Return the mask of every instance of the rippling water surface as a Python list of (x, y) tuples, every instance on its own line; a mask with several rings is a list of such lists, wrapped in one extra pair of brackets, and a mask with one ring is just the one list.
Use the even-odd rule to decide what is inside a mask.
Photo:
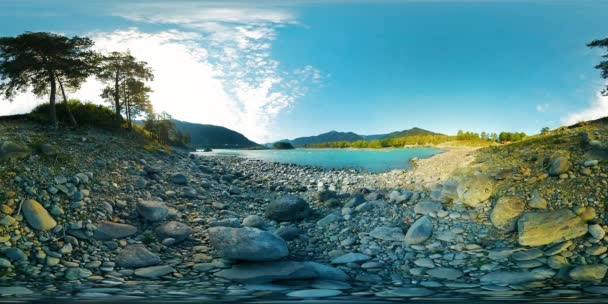
[(230, 150), (218, 149), (211, 152), (197, 152), (204, 155), (237, 156), (271, 162), (289, 163), (298, 165), (315, 166), (331, 169), (350, 168), (365, 170), (371, 172), (383, 172), (395, 169), (407, 169), (411, 168), (409, 160), (413, 158), (426, 158), (441, 152), (441, 150), (430, 148), (409, 148), (405, 149), (389, 149), (375, 150), (367, 149), (363, 150), (345, 149), (305, 149), (283, 150)]

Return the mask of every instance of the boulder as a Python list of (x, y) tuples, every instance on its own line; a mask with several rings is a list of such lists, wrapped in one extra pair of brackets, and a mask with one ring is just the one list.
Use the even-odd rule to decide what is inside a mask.
[(31, 199), (23, 202), (22, 210), (23, 214), (29, 225), (33, 228), (37, 230), (46, 231), (50, 230), (58, 224), (43, 206), (35, 200)]
[(121, 267), (128, 268), (137, 268), (155, 265), (159, 264), (161, 260), (158, 256), (151, 252), (142, 244), (134, 244), (127, 246), (118, 253), (116, 260), (116, 264)]
[(432, 235), (433, 229), (433, 225), (430, 216), (423, 216), (411, 225), (407, 232), (405, 236), (405, 243), (409, 245), (419, 244), (425, 241)]
[(155, 231), (159, 239), (161, 240), (169, 238), (175, 239), (175, 243), (181, 242), (188, 238), (192, 233), (192, 228), (187, 225), (180, 222), (175, 221), (171, 221), (163, 224), (156, 228)]
[(279, 259), (288, 256), (288, 250), (287, 244), (283, 239), (272, 233), (249, 227), (242, 228), (220, 227), (208, 228), (210, 243), (220, 257), (229, 259), (253, 261), (270, 261)]
[(288, 280), (321, 279), (343, 281), (348, 280), (349, 276), (340, 269), (314, 262), (279, 261), (281, 262), (248, 263), (238, 264), (229, 269), (224, 269), (214, 274), (217, 276), (226, 279), (242, 282), (264, 283), (273, 281)]
[(3, 161), (11, 159), (18, 159), (27, 157), (30, 153), (30, 150), (26, 147), (22, 145), (9, 141), (0, 141), (0, 161)]
[(563, 156), (559, 156), (561, 157), (557, 157), (551, 161), (551, 164), (549, 168), (549, 174), (553, 176), (558, 176), (564, 173), (567, 173), (571, 166), (570, 162), (567, 157)]
[(298, 237), (301, 233), (300, 229), (293, 225), (285, 225), (287, 226), (282, 226), (277, 229), (275, 233), (280, 237), (286, 241), (289, 241), (294, 239)]
[(136, 208), (139, 214), (145, 219), (152, 222), (157, 221), (161, 221), (166, 219), (169, 213), (169, 208), (163, 202), (155, 201), (137, 201)]
[(437, 212), (443, 210), (443, 206), (441, 203), (429, 200), (423, 200), (419, 202), (414, 206), (414, 212), (418, 214), (427, 215), (432, 212)]
[(492, 195), (493, 187), (493, 183), (491, 179), (486, 175), (480, 174), (481, 175), (476, 175), (464, 177), (459, 181), (457, 189), (456, 189), (458, 197), (457, 202), (471, 207), (475, 207), (482, 202), (486, 201)]
[(519, 244), (523, 246), (540, 246), (562, 241), (573, 239), (585, 235), (588, 231), (588, 225), (570, 209), (560, 209), (560, 210), (545, 212), (527, 212), (522, 215), (518, 221)]
[(93, 238), (99, 240), (110, 240), (120, 238), (122, 238), (133, 235), (137, 232), (137, 228), (131, 225), (118, 223), (108, 222), (110, 221), (105, 221), (97, 224), (96, 226), (97, 228), (93, 234)]
[(596, 264), (594, 265), (584, 265), (576, 267), (569, 272), (570, 278), (577, 281), (601, 281), (605, 277), (608, 270), (608, 266), (603, 264)]
[(262, 229), (266, 226), (266, 223), (264, 219), (260, 216), (253, 214), (255, 215), (250, 215), (244, 218), (242, 222), (243, 226), (248, 227), (250, 227)]
[(491, 221), (495, 227), (505, 232), (509, 232), (514, 231), (516, 227), (517, 221), (519, 217), (525, 209), (525, 203), (523, 199), (516, 197), (506, 196), (498, 199), (491, 213), (490, 217)]
[(311, 211), (308, 203), (300, 197), (292, 195), (286, 195), (273, 201), (267, 206), (265, 215), (269, 218), (279, 221), (288, 221), (302, 219), (306, 218), (310, 215)]
[(179, 173), (175, 173), (177, 174), (173, 174), (170, 178), (170, 181), (175, 184), (181, 185), (185, 185), (188, 183), (188, 179), (187, 178), (184, 174)]

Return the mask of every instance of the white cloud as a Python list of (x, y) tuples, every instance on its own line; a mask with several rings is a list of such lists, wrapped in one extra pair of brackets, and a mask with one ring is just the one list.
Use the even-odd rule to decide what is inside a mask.
[(537, 104), (536, 106), (536, 110), (539, 112), (546, 112), (549, 108), (549, 104), (545, 103), (546, 104)]
[[(178, 119), (194, 122), (222, 125), (240, 132), (258, 142), (268, 141), (271, 135), (270, 126), (277, 115), (307, 93), (309, 85), (321, 83), (321, 73), (311, 65), (288, 72), (280, 69), (280, 63), (271, 57), (270, 50), (273, 42), (277, 37), (276, 28), (297, 23), (294, 16), (287, 11), (278, 9), (262, 9), (233, 6), (222, 7), (219, 2), (210, 6), (206, 4), (177, 2), (179, 3), (129, 4), (129, 9), (113, 8), (114, 15), (138, 22), (170, 24), (176, 29), (157, 32), (146, 32), (137, 28), (124, 29), (108, 32), (96, 32), (87, 34), (95, 41), (96, 48), (102, 51), (123, 51), (129, 49), (135, 57), (148, 63), (154, 71), (155, 79), (150, 84), (154, 91), (150, 96), (156, 111), (166, 111)], [(103, 103), (99, 96), (103, 85), (91, 78), (81, 89), (70, 96), (98, 103)], [(32, 102), (23, 102), (30, 107), (21, 106), (8, 109), (0, 106), (0, 115), (28, 111), (32, 106)]]
[(587, 108), (575, 113), (570, 114), (560, 120), (565, 125), (570, 125), (575, 124), (582, 121), (593, 120), (608, 116), (608, 96), (604, 96), (598, 92), (595, 99), (591, 105)]

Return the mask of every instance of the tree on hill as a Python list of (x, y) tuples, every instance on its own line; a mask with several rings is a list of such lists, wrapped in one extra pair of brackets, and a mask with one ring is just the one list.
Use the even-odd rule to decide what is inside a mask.
[[(608, 38), (604, 38), (606, 39), (596, 40), (592, 41), (591, 43), (587, 44), (588, 47), (593, 48), (602, 48), (606, 49), (606, 53), (605, 53), (601, 56), (604, 58), (608, 58)], [(599, 64), (595, 66), (595, 68), (600, 70), (601, 72), (601, 77), (604, 79), (608, 79), (608, 60), (604, 60), (599, 63)], [(608, 96), (608, 85), (606, 88), (602, 90), (602, 95), (607, 96)]]
[(115, 122), (119, 127), (123, 119), (121, 115), (124, 106), (129, 107), (131, 106), (125, 106), (125, 91), (129, 82), (138, 81), (143, 82), (153, 80), (153, 73), (145, 61), (138, 61), (128, 52), (112, 52), (108, 55), (104, 57), (102, 63), (100, 71), (97, 76), (99, 79), (107, 84), (102, 93), (101, 96), (107, 100), (111, 97), (110, 101), (115, 112)]
[[(91, 48), (95, 44), (88, 38), (75, 36), (71, 38), (56, 34), (44, 32), (27, 32), (15, 37), (0, 37), (0, 90), (4, 97), (10, 100), (17, 94), (30, 90), (37, 96), (49, 95), (49, 119), (55, 129), (59, 126), (56, 111), (56, 99), (58, 83), (64, 97), (64, 102), (68, 110), (66, 93), (63, 85), (76, 90), (87, 77), (95, 73), (99, 57)], [(77, 123), (70, 111), (70, 119), (73, 125)]]
[(169, 114), (165, 112), (158, 114), (151, 112), (147, 114), (147, 118), (144, 122), (144, 129), (151, 133), (153, 138), (161, 144), (170, 145), (185, 146), (191, 142), (191, 136), (187, 133), (177, 131), (175, 122)]
[(550, 131), (549, 127), (543, 127), (541, 130), (541, 134), (545, 134), (549, 132)]
[[(135, 118), (144, 114), (153, 113), (153, 108), (149, 96), (152, 91), (150, 87), (145, 85), (145, 83), (139, 80), (133, 78), (129, 78), (124, 82), (119, 91), (119, 96), (121, 101), (121, 113), (127, 118), (127, 128), (132, 129), (132, 123)], [(101, 97), (112, 104), (115, 98), (113, 90), (111, 87), (106, 87), (102, 92)]]

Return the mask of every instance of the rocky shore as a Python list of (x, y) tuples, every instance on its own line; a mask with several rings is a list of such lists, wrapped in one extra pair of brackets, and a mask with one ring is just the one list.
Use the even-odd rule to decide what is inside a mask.
[[(28, 122), (1, 122), (0, 135), (0, 294), (22, 298), (63, 297), (86, 299), (139, 299), (148, 297), (197, 299), (305, 299), (310, 298), (361, 299), (528, 297), (578, 297), (608, 295), (608, 285), (604, 281), (608, 266), (607, 240), (605, 235), (606, 165), (608, 133), (601, 124), (575, 129), (564, 129), (550, 135), (512, 145), (440, 155), (418, 163), (415, 170), (373, 174), (351, 170), (328, 170), (236, 158), (198, 155), (158, 149), (137, 138), (92, 129), (56, 134)], [(439, 178), (428, 167), (445, 167)], [(453, 156), (462, 161), (455, 165), (449, 161)]]

